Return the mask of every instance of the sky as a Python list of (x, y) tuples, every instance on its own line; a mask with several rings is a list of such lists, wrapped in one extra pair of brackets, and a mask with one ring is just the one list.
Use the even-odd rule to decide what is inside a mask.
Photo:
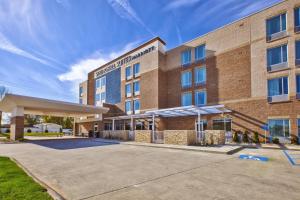
[(166, 49), (170, 49), (224, 25), (281, 1), (279, 0), (150, 0), (29, 0), (0, 0), (0, 85), (7, 86), (10, 93), (74, 102), (78, 102), (78, 84), (87, 79), (87, 73), (123, 53), (143, 43), (156, 36), (161, 37), (167, 44)]

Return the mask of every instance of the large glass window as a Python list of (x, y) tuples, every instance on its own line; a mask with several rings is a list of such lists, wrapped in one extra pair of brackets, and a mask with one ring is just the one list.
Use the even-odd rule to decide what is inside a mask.
[(96, 102), (101, 100), (101, 94), (96, 94), (95, 97)]
[(272, 66), (273, 65), (282, 63), (287, 62), (287, 46), (286, 44), (284, 45), (272, 48), (267, 50), (267, 62), (268, 66)]
[(295, 55), (297, 60), (300, 60), (300, 40), (298, 41), (296, 41), (295, 44), (295, 52), (296, 50)]
[(182, 88), (187, 88), (192, 86), (192, 72), (190, 71), (186, 71), (182, 73), (181, 76), (181, 82)]
[(99, 78), (96, 80), (96, 88), (101, 88), (105, 87), (106, 83), (106, 76)]
[(267, 35), (269, 36), (275, 33), (282, 32), (280, 31), (285, 31), (286, 29), (286, 13), (279, 15), (274, 17), (267, 20)]
[(217, 120), (213, 120), (213, 130), (223, 130), (225, 129), (227, 131), (231, 131), (231, 126), (232, 120), (230, 119), (215, 119)]
[(296, 75), (296, 90), (297, 94), (300, 94), (300, 74), (298, 75)]
[(206, 56), (205, 44), (201, 45), (195, 48), (195, 60), (201, 60), (205, 58)]
[(140, 74), (140, 65), (141, 64), (137, 63), (133, 65), (134, 76), (136, 77), (137, 76)]
[(181, 54), (181, 64), (184, 65), (189, 64), (191, 61), (191, 49), (190, 49), (183, 51)]
[(134, 92), (135, 95), (139, 95), (140, 93), (140, 82), (139, 81), (135, 81), (133, 84)]
[(125, 87), (125, 93), (126, 97), (130, 97), (131, 95), (131, 84), (129, 83), (130, 84), (126, 84)]
[(274, 137), (289, 137), (290, 133), (290, 124), (289, 119), (271, 119), (269, 120), (268, 121), (269, 131), (271, 136)]
[(204, 90), (200, 91), (196, 91), (195, 94), (195, 105), (199, 106), (204, 105), (206, 105), (207, 102), (207, 98), (206, 91)]
[(281, 77), (279, 78), (269, 79), (268, 82), (268, 96), (270, 97), (280, 95), (284, 95), (288, 94), (288, 77)]
[(295, 22), (295, 27), (296, 27), (300, 26), (300, 11), (299, 7), (297, 8), (295, 8), (294, 13), (294, 14), (295, 20), (294, 18)]
[(190, 92), (186, 92), (188, 93), (183, 93), (181, 99), (182, 106), (188, 106), (192, 105), (192, 93)]
[(129, 67), (126, 67), (125, 72), (126, 80), (133, 78), (132, 77), (131, 70), (131, 66), (127, 66)]
[(200, 68), (196, 68), (195, 71), (194, 75), (195, 77), (194, 76), (195, 80), (195, 84), (198, 85), (205, 84), (206, 82), (206, 67), (202, 67)]
[(140, 101), (141, 100), (138, 99), (134, 100), (134, 109), (135, 113), (139, 112), (140, 110)]
[(131, 112), (131, 101), (126, 101), (125, 104), (125, 110), (126, 114), (132, 113)]
[(101, 101), (102, 103), (105, 102), (106, 98), (106, 92), (102, 92), (101, 95)]

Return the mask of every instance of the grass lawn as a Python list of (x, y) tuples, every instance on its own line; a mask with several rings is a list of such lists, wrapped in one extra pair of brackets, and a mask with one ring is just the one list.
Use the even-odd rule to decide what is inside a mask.
[(52, 137), (63, 136), (63, 133), (54, 133), (48, 132), (50, 133), (46, 133), (42, 132), (44, 133), (25, 133), (25, 136), (37, 136), (42, 137), (43, 136), (48, 137)]
[(52, 199), (45, 189), (37, 183), (12, 161), (6, 157), (0, 157), (0, 199), (3, 200), (50, 200)]

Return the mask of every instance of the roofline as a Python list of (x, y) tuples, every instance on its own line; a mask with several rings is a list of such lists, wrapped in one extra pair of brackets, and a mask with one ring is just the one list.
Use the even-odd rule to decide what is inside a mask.
[(206, 33), (190, 40), (174, 47), (166, 51), (167, 52), (177, 48), (186, 44), (194, 41), (198, 39), (208, 35), (217, 31), (233, 24), (243, 20), (257, 14), (262, 12), (266, 10), (276, 6), (280, 4), (284, 3), (288, 0), (281, 0), (281, 2), (276, 3), (260, 10), (254, 12), (246, 16), (224, 25), (220, 27)]
[(155, 37), (134, 48), (132, 50), (128, 51), (127, 52), (108, 62), (95, 69), (88, 73), (93, 73), (103, 67), (113, 63), (114, 62), (129, 54), (130, 54), (139, 49), (157, 40), (161, 42), (164, 45), (166, 45), (166, 42), (163, 40), (162, 40), (159, 36)]

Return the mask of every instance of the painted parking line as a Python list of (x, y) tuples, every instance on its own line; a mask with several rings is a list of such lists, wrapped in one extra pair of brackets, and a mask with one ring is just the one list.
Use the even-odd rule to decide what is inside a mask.
[(289, 162), (294, 166), (300, 166), (300, 153), (298, 152), (293, 152), (285, 150), (283, 151)]

